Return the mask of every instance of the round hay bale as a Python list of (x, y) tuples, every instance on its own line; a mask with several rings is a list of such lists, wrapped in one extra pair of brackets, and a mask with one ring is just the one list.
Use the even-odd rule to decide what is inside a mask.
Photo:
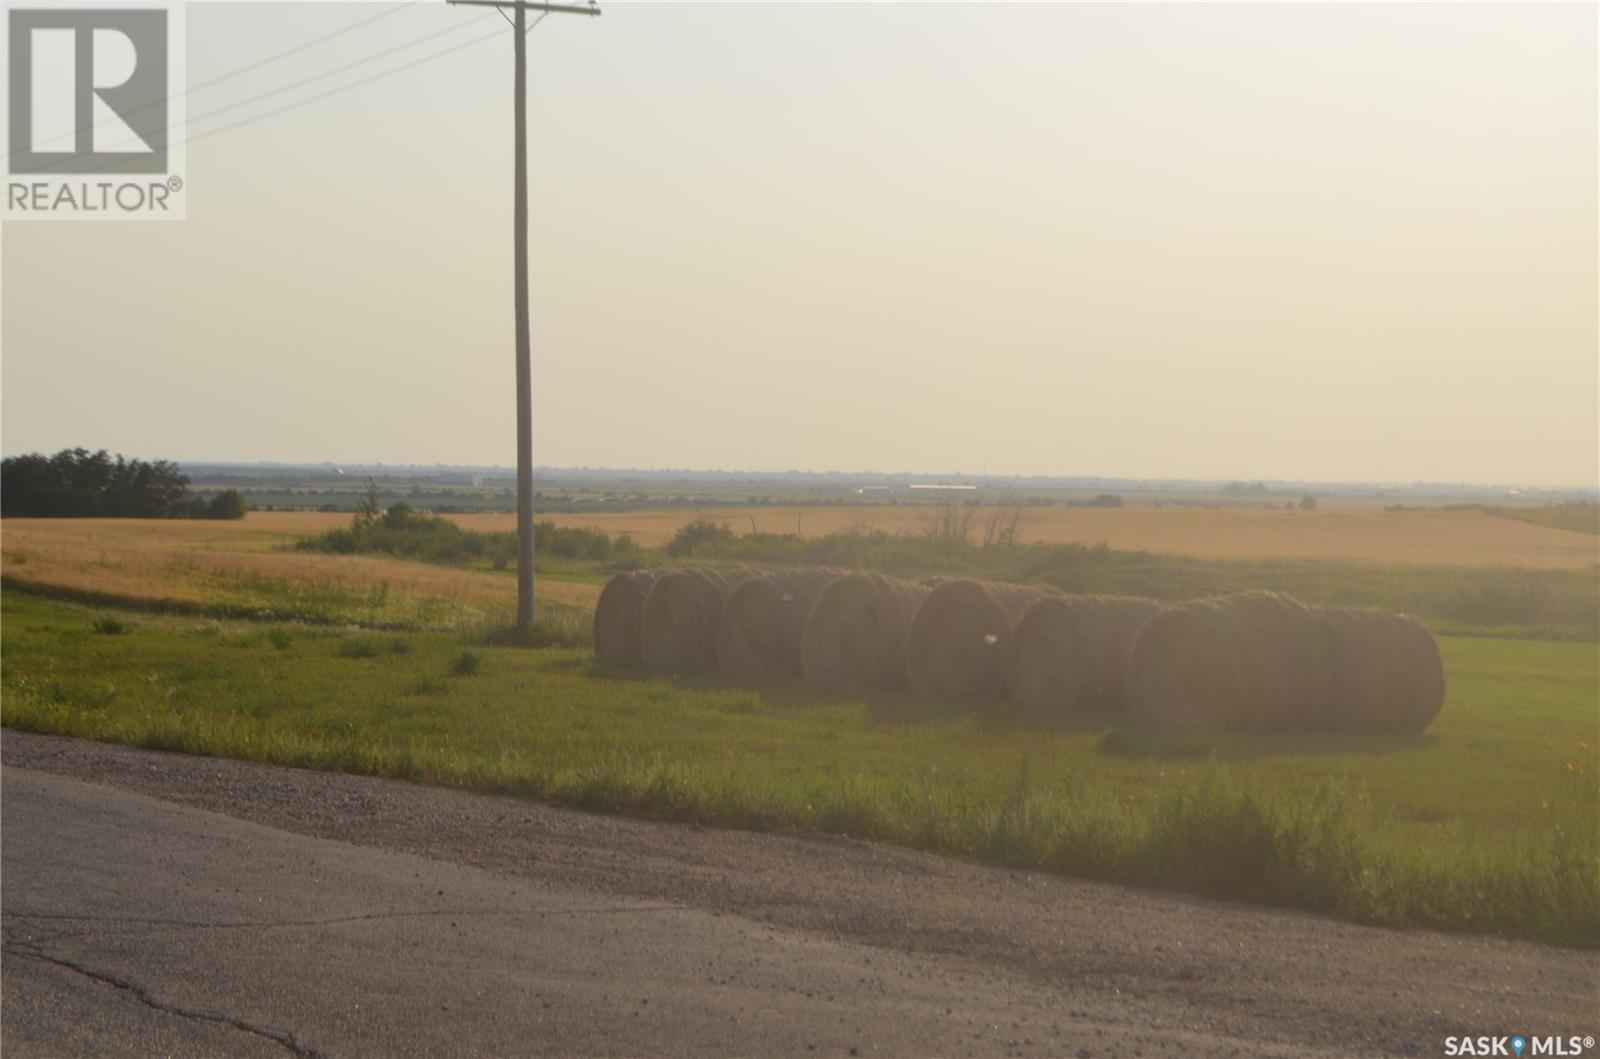
[(618, 574), (605, 585), (597, 601), (593, 625), (593, 647), (596, 657), (608, 662), (623, 663), (638, 663), (641, 659), (641, 628), (645, 597), (659, 575), (650, 571), (637, 571)]
[(795, 677), (800, 674), (801, 640), (814, 599), (826, 585), (842, 573), (830, 568), (811, 568), (771, 573), (748, 579), (729, 592), (720, 617), (717, 640), (717, 667), (723, 675), (746, 680), (765, 680)]
[(1393, 723), (1386, 730), (1406, 733), (1419, 734), (1427, 729), (1441, 712), (1446, 697), (1446, 681), (1437, 641), (1420, 620), (1411, 615), (1391, 614), (1390, 618), (1395, 628), (1397, 639), (1403, 646), (1407, 664), (1398, 683), (1401, 690), (1391, 716)]
[(1320, 607), (1315, 610), (1326, 631), (1333, 656), (1333, 697), (1325, 727), (1331, 730), (1368, 733), (1421, 734), (1441, 711), (1445, 694), (1445, 680), (1436, 640), (1414, 617), (1377, 610), (1341, 607)]
[(1321, 607), (1317, 612), (1328, 636), (1334, 660), (1333, 675), (1333, 703), (1327, 720), (1329, 730), (1357, 732), (1374, 730), (1376, 720), (1386, 711), (1393, 695), (1392, 674), (1400, 665), (1399, 646), (1388, 625), (1378, 613), (1357, 608)]
[(641, 659), (648, 666), (685, 672), (710, 671), (715, 667), (718, 622), (729, 591), (750, 577), (749, 572), (695, 569), (665, 573), (653, 582), (645, 599), (641, 623)]
[(813, 686), (831, 690), (859, 690), (901, 687), (905, 681), (905, 636), (915, 609), (930, 591), (930, 586), (867, 573), (851, 573), (832, 580), (819, 591), (807, 618), (801, 642), (801, 667), (804, 680)]
[(1311, 610), (1289, 597), (1278, 593), (1253, 593), (1184, 603), (1155, 614), (1138, 629), (1130, 654), (1126, 688), (1130, 712), (1146, 721), (1181, 728), (1225, 728), (1255, 730), (1323, 727), (1334, 696), (1332, 651), (1323, 624)]
[(1133, 597), (1082, 595), (1062, 595), (1036, 600), (1023, 611), (1013, 630), (1005, 660), (1005, 681), (1008, 698), (1029, 712), (1041, 716), (1058, 716), (1083, 711), (1118, 712), (1124, 708), (1124, 683), (1132, 641), (1143, 623), (1163, 608), (1156, 600)]
[(1036, 587), (962, 579), (950, 579), (937, 585), (914, 611), (906, 643), (906, 668), (909, 687), (920, 694), (958, 700), (991, 700), (999, 697), (1003, 682), (1003, 660), (1014, 623), (1028, 605), (1047, 596), (1045, 591)]

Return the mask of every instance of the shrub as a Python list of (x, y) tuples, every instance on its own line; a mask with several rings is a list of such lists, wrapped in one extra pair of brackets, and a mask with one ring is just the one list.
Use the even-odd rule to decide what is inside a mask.
[(214, 520), (235, 520), (244, 518), (248, 510), (248, 504), (238, 490), (230, 488), (218, 494), (205, 507), (205, 517)]
[[(466, 530), (446, 518), (417, 512), (401, 501), (388, 508), (380, 517), (366, 518), (359, 512), (348, 529), (336, 529), (296, 543), (297, 549), (342, 554), (381, 554), (449, 565), (463, 565), (476, 561), (487, 561), (498, 571), (514, 565), (518, 540), (514, 532), (486, 532)], [(535, 548), (538, 555), (579, 560), (604, 561), (620, 551), (609, 535), (591, 527), (559, 527), (548, 521), (535, 525)], [(620, 552), (637, 555), (637, 547), (630, 538)]]
[(414, 511), (409, 504), (402, 501), (391, 505), (384, 514), (382, 524), (384, 528), (392, 530), (402, 530), (413, 524), (415, 517)]
[(562, 558), (598, 560), (606, 560), (612, 552), (612, 540), (605, 532), (589, 527), (558, 527), (553, 522), (545, 521), (537, 524), (535, 528), (535, 546), (537, 552)]
[(470, 676), (479, 672), (481, 665), (480, 656), (471, 651), (465, 651), (454, 660), (450, 669), (452, 675), (460, 677)]
[(120, 635), (129, 631), (130, 626), (117, 618), (108, 616), (95, 620), (93, 626), (95, 631), (105, 635)]
[(733, 530), (726, 524), (721, 524), (702, 519), (697, 519), (681, 527), (666, 546), (667, 554), (676, 557), (684, 557), (711, 552), (731, 544), (734, 539)]

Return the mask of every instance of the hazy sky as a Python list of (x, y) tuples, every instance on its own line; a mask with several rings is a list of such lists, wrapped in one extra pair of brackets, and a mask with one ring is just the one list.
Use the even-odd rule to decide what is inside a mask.
[[(538, 464), (1596, 484), (1600, 479), (1600, 271), (1596, 5), (698, 5), (606, 3), (603, 18), (550, 17), (530, 37), (535, 460)], [(78, 444), (175, 459), (515, 463), (510, 221), (510, 29), (488, 43), (188, 147), (188, 220), (169, 224), (6, 224), (3, 228), (3, 446), (6, 454)], [(188, 98), (192, 116), (466, 21), (485, 20), (417, 49), (191, 127), (193, 135), (490, 31), (497, 15), (430, 1)], [(189, 5), (188, 78), (194, 84), (366, 16), (367, 5)]]

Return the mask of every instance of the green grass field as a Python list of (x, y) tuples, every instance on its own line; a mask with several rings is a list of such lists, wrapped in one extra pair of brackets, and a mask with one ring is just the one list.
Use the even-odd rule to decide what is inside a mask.
[(1589, 503), (1568, 503), (1539, 506), (1505, 507), (1487, 507), (1483, 509), (1493, 515), (1514, 519), (1552, 528), (1560, 529), (1600, 536), (1600, 505)]
[(1600, 724), (1594, 644), (1443, 638), (1450, 697), (1440, 720), (1423, 738), (1173, 735), (1096, 719), (1044, 732), (899, 697), (818, 696), (795, 686), (748, 687), (600, 668), (581, 648), (507, 648), (462, 632), (389, 632), (140, 613), (43, 598), (12, 590), (4, 593), (3, 723), (11, 727), (152, 747), (370, 774), (529, 796), (560, 804), (727, 826), (843, 833), (990, 861), (1330, 912), (1361, 921), (1487, 932), (1589, 948), (1600, 946)]

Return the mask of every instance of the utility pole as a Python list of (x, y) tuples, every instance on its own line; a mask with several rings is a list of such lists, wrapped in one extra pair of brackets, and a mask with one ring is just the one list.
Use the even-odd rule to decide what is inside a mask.
[(505, 8), (513, 8), (514, 66), (514, 192), (513, 213), (515, 348), (517, 404), (517, 577), (518, 601), (516, 631), (525, 638), (531, 631), (534, 618), (534, 536), (530, 332), (528, 298), (526, 119), (526, 12), (561, 13), (597, 16), (602, 12), (592, 1), (586, 5), (536, 2), (529, 0), (448, 0), (452, 4), (496, 7), (504, 15)]

